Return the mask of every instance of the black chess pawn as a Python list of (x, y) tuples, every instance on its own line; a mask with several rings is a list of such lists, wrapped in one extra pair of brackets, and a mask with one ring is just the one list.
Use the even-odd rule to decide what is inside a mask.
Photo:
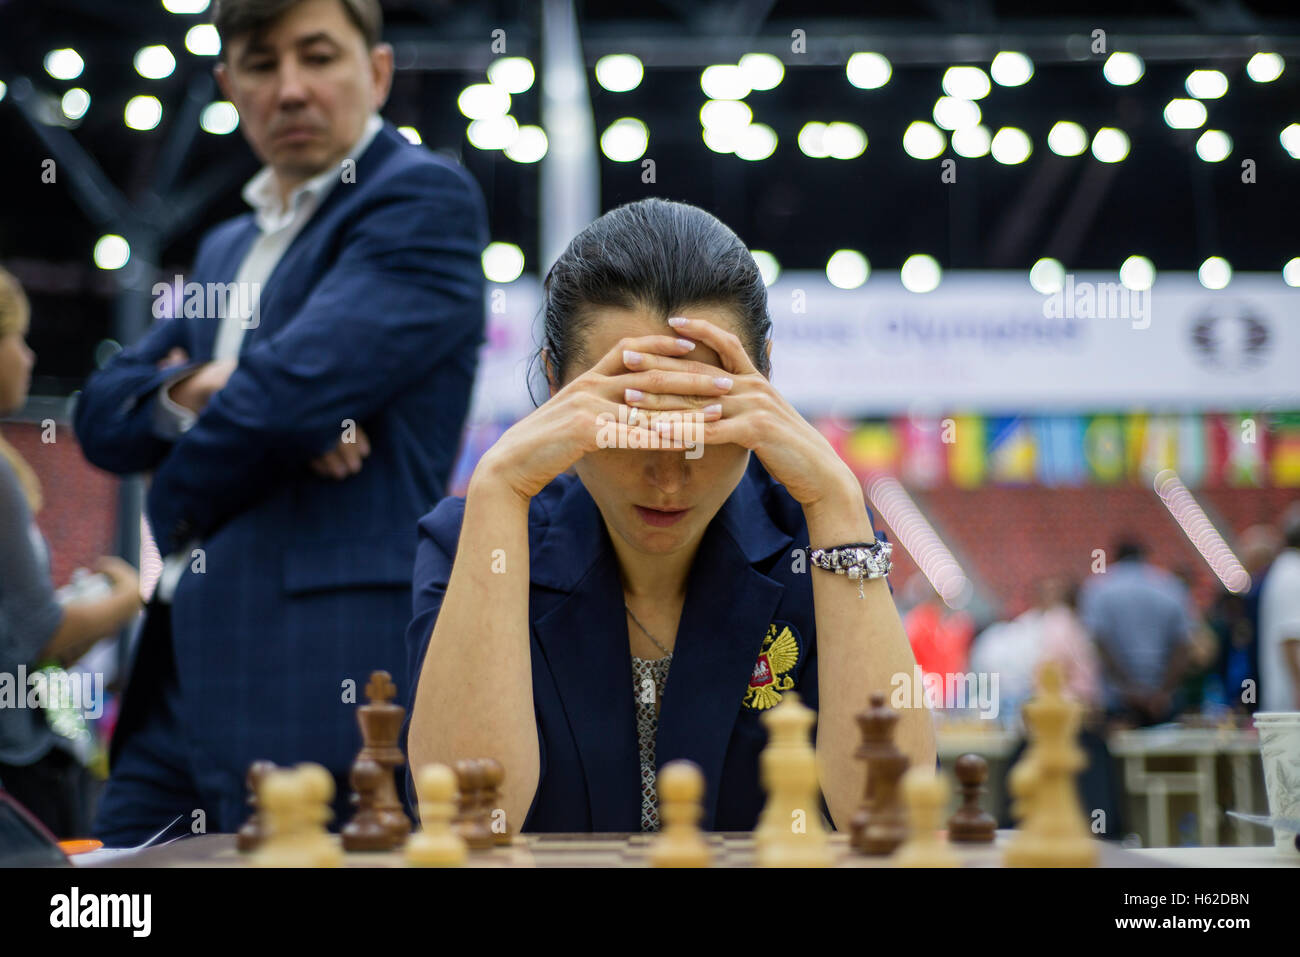
[(485, 781), (483, 809), (487, 816), (489, 829), (493, 832), (494, 844), (501, 846), (512, 844), (512, 838), (507, 820), (503, 822), (504, 826), (500, 831), (493, 828), (495, 815), (500, 808), (501, 798), (501, 789), (505, 774), (504, 767), (494, 758), (482, 759)]
[(948, 834), (950, 842), (961, 843), (989, 843), (995, 841), (996, 819), (980, 806), (980, 795), (986, 791), (984, 786), (988, 775), (988, 766), (985, 759), (975, 754), (964, 754), (957, 760), (954, 770), (960, 786), (962, 804), (948, 821)]
[(345, 850), (350, 852), (391, 850), (400, 844), (382, 818), (376, 804), (387, 770), (376, 761), (363, 755), (358, 757), (353, 763), (350, 774), (350, 782), (354, 792), (351, 800), (357, 807), (356, 814), (341, 830), (341, 841)]
[(491, 811), (486, 806), (486, 797), (488, 770), (481, 759), (465, 759), (456, 762), (454, 769), (457, 777), (460, 796), (460, 813), (456, 820), (457, 830), (471, 850), (490, 848), (495, 845), (495, 836), (491, 831), (489, 823)]
[(252, 809), (252, 814), (236, 834), (236, 849), (241, 852), (250, 852), (258, 848), (265, 838), (265, 824), (258, 797), (259, 786), (268, 773), (276, 769), (276, 765), (272, 761), (258, 760), (249, 765), (246, 777), (246, 784), (248, 792), (248, 803)]

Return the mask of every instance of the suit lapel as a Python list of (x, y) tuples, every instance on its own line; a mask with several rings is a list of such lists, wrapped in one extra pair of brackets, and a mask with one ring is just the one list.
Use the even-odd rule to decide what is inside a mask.
[(597, 831), (638, 831), (640, 796), (640, 765), (635, 724), (632, 671), (622, 600), (622, 588), (611, 548), (608, 561), (597, 562), (575, 591), (536, 624), (537, 635), (555, 681), (582, 762), (592, 814), (591, 827)]
[(583, 485), (575, 477), (551, 516), (541, 540), (530, 543), (533, 584), (569, 592), (556, 606), (536, 620), (533, 628), (557, 688), (583, 768), (592, 815), (591, 827), (598, 831), (638, 831), (640, 806), (640, 765), (636, 734), (631, 661), (617, 560), (600, 512)]
[[(259, 232), (253, 214), (246, 214), (240, 223), (232, 229), (230, 239), (211, 255), (210, 261), (195, 264), (194, 273), (198, 281), (226, 283), (234, 282), (241, 263), (248, 253)], [(206, 362), (212, 360), (220, 322), (209, 318), (188, 318), (187, 336), (191, 347), (189, 351), (193, 359)]]
[[(241, 353), (264, 337), (274, 333), (293, 315), (296, 307), (282, 311), (277, 304), (283, 299), (301, 304), (318, 281), (320, 272), (333, 264), (320, 259), (318, 237), (329, 221), (334, 209), (372, 179), (379, 167), (394, 150), (407, 141), (386, 122), (356, 162), (356, 176), (352, 182), (335, 182), (323, 197), (320, 204), (289, 244), (264, 283), (259, 304), (261, 321), (244, 335), (240, 347)], [(229, 275), (233, 278), (243, 257), (242, 253), (233, 263)], [(251, 244), (251, 240), (242, 246), (245, 254)], [(311, 256), (304, 260), (305, 250), (311, 251)]]
[(694, 564), (661, 708), (656, 757), (659, 765), (678, 758), (691, 759), (703, 769), (706, 785), (703, 828), (713, 828), (723, 766), (732, 733), (767, 630), (782, 597), (785, 587), (752, 568), (741, 548), (720, 523), (714, 521), (706, 533)]

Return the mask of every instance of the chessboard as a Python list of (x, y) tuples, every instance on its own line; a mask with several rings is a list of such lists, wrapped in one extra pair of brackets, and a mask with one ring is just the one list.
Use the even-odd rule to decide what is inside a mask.
[[(488, 868), (649, 868), (649, 849), (654, 838), (652, 834), (590, 833), (586, 834), (526, 834), (513, 836), (510, 844), (469, 852), (464, 866)], [(234, 834), (220, 834), (191, 837), (91, 866), (163, 868), (242, 868), (255, 866), (253, 856), (236, 850)], [(737, 832), (713, 832), (703, 835), (710, 853), (710, 867), (745, 868), (756, 867), (754, 834)], [(992, 844), (950, 845), (965, 868), (1003, 868), (1003, 853), (1014, 832), (998, 831)], [(877, 868), (894, 866), (889, 856), (865, 856), (850, 849), (848, 834), (829, 834), (834, 868)], [(1144, 868), (1172, 866), (1144, 854), (1098, 841), (1098, 866), (1105, 868)], [(347, 852), (340, 857), (344, 868), (401, 868), (407, 866), (402, 850), (376, 852)]]
[(248, 773), (250, 815), (237, 833), (188, 837), (137, 852), (95, 852), (77, 864), (91, 866), (235, 868), (395, 868), (408, 867), (561, 868), (841, 867), (1108, 868), (1197, 866), (1193, 860), (1158, 858), (1102, 841), (1091, 834), (1075, 794), (1074, 777), (1083, 760), (1073, 741), (1079, 707), (1063, 695), (1059, 668), (1043, 668), (1036, 697), (1024, 705), (1031, 745), (1010, 776), (1016, 830), (997, 830), (996, 820), (981, 805), (988, 764), (976, 755), (964, 755), (953, 766), (962, 791), (957, 812), (947, 816), (948, 785), (930, 768), (911, 768), (892, 738), (899, 714), (875, 691), (858, 719), (863, 740), (855, 755), (866, 764), (866, 795), (847, 827), (833, 831), (823, 819), (807, 820), (803, 808), (814, 806), (820, 793), (810, 731), (816, 715), (791, 692), (764, 716), (769, 738), (760, 763), (767, 802), (753, 833), (713, 832), (700, 828), (705, 785), (702, 770), (691, 761), (668, 761), (656, 777), (663, 829), (657, 833), (512, 834), (500, 809), (500, 789), (507, 770), (492, 757), (470, 758), (418, 768), (419, 814), (413, 825), (400, 801), (394, 781), (406, 758), (397, 745), (404, 710), (390, 701), (396, 692), (387, 673), (375, 672), (367, 688), (369, 703), (357, 709), (363, 744), (351, 771), (353, 815), (329, 832), (335, 778), (322, 766), (308, 762), (287, 769), (256, 761)]

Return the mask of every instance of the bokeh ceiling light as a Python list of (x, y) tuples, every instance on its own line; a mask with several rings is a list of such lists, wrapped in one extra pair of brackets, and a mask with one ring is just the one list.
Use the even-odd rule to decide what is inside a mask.
[(990, 73), (994, 81), (1002, 86), (1013, 87), (1022, 85), (1032, 78), (1035, 70), (1031, 59), (1025, 54), (1013, 51), (1002, 51), (995, 56), (990, 67)]
[(601, 57), (597, 62), (595, 68), (596, 79), (600, 86), (609, 92), (627, 92), (639, 86), (644, 76), (644, 66), (639, 58), (630, 54), (612, 54)]
[(981, 68), (974, 66), (953, 66), (946, 70), (942, 79), (942, 88), (947, 95), (960, 99), (977, 100), (987, 96), (992, 88), (988, 75)]
[(846, 74), (849, 81), (853, 86), (862, 89), (876, 89), (884, 86), (892, 76), (892, 66), (889, 60), (882, 55), (872, 52), (856, 52), (849, 57), (846, 66)]
[(1112, 84), (1119, 86), (1128, 86), (1136, 83), (1144, 76), (1145, 68), (1143, 60), (1135, 54), (1127, 52), (1114, 52), (1107, 59), (1103, 65), (1103, 77)]

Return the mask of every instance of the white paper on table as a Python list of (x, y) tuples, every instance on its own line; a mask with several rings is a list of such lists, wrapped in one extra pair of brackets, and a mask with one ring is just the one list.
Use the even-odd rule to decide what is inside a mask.
[(1249, 814), (1228, 810), (1227, 814), (1232, 817), (1265, 827), (1275, 828), (1300, 834), (1300, 820), (1291, 818)]
[[(155, 842), (185, 815), (179, 815), (175, 819), (139, 846), (127, 848), (100, 848), (95, 850), (69, 856), (70, 861), (76, 866), (92, 865), (119, 858), (131, 856), (150, 847), (155, 846)], [(156, 845), (161, 847), (181, 839), (181, 835)]]

